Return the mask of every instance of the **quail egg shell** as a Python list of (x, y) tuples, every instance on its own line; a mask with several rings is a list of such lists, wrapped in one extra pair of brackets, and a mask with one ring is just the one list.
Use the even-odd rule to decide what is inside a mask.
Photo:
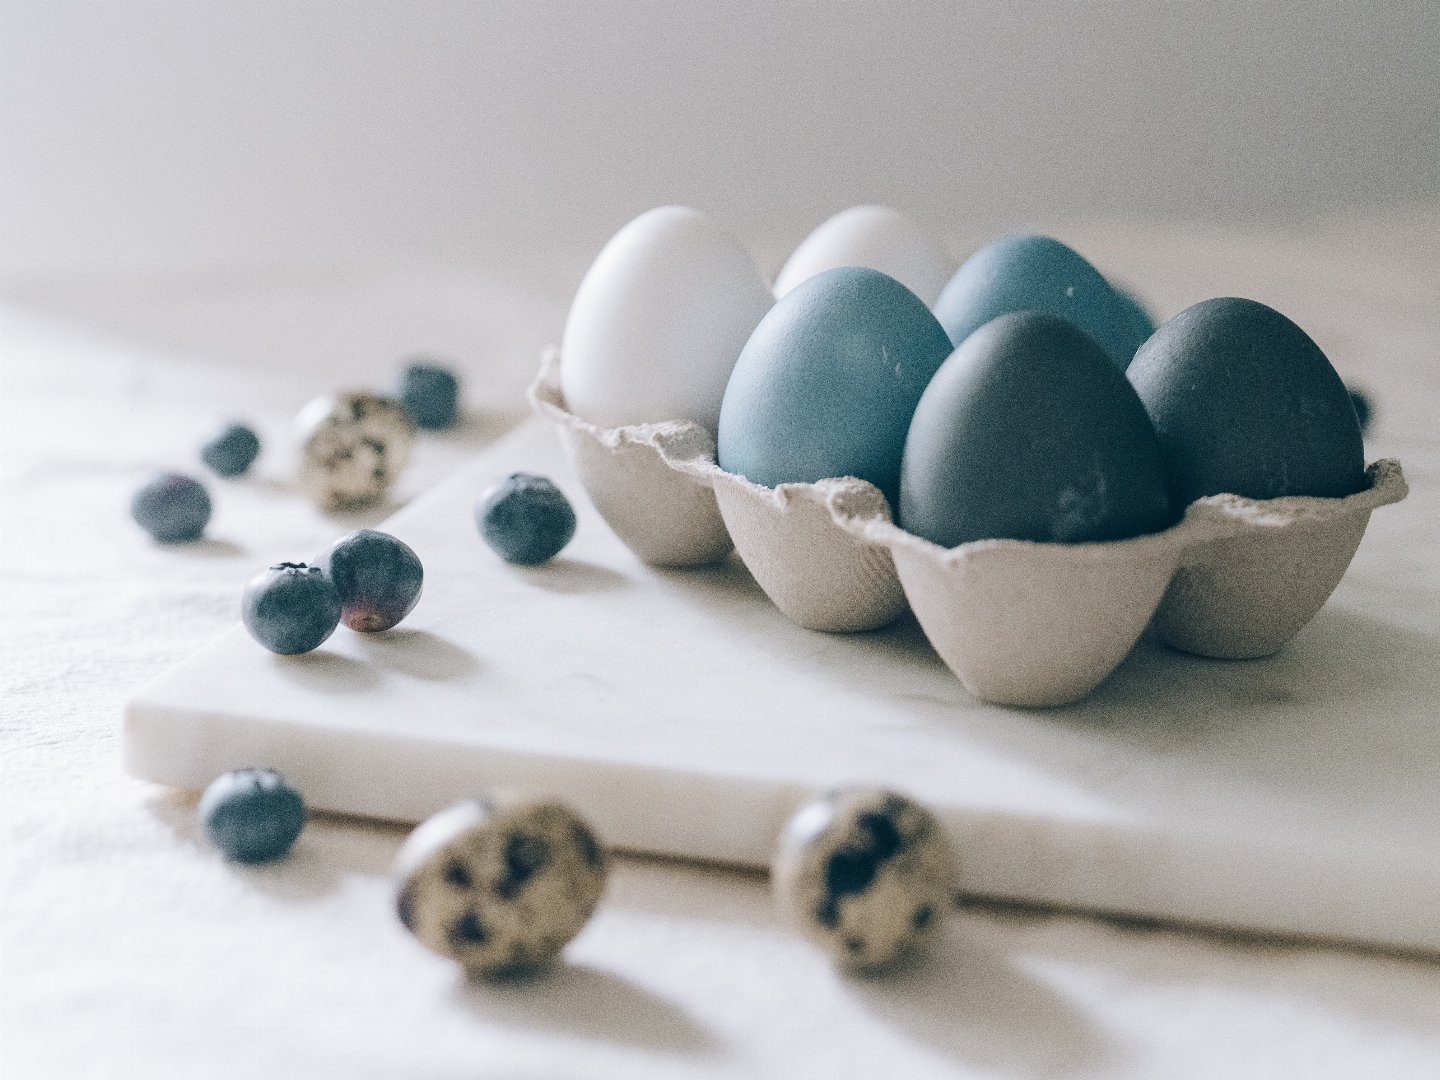
[(773, 864), (775, 892), (780, 907), (806, 936), (828, 951), (844, 968), (861, 970), (884, 967), (931, 937), (950, 904), (956, 867), (955, 853), (939, 821), (926, 807), (896, 792), (877, 788), (859, 787), (835, 790), (810, 801), (795, 814), (782, 834)]
[(568, 315), (562, 342), (561, 386), (568, 406), (574, 413), (605, 428), (670, 420), (692, 420), (714, 432), (728, 377), (747, 338), (774, 299), (753, 258), (735, 236), (695, 209), (668, 205), (648, 211), (626, 225), (607, 244), (584, 277)]
[(597, 838), (583, 819), (563, 804), (551, 799), (513, 796), (460, 803), (431, 817), (411, 834), (395, 857), (396, 911), (403, 925), (425, 946), (479, 974), (503, 974), (538, 967), (552, 960), (589, 920), (606, 886), (607, 861)]

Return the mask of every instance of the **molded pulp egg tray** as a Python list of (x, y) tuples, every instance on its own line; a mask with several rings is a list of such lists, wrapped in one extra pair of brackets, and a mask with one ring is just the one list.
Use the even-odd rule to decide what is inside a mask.
[(1398, 461), (1382, 459), (1367, 468), (1368, 487), (1346, 498), (1286, 497), (1262, 501), (1224, 494), (1193, 501), (1178, 524), (1160, 533), (1105, 543), (1051, 544), (989, 539), (945, 549), (896, 527), (880, 490), (851, 476), (765, 488), (717, 467), (713, 434), (694, 422), (678, 420), (603, 430), (568, 411), (560, 388), (558, 351), (550, 351), (528, 393), (535, 410), (555, 423), (586, 491), (610, 527), (643, 562), (664, 567), (699, 566), (725, 558), (733, 548), (770, 599), (791, 621), (815, 631), (852, 632), (882, 627), (911, 608), (932, 646), (970, 692), (985, 701), (1020, 706), (1055, 706), (1081, 699), (1113, 672), (1152, 621), (1162, 639), (1179, 650), (1215, 658), (1252, 658), (1271, 654), (1290, 640), (1321, 607), (1344, 575), (1375, 508), (1404, 499), (1408, 489)]

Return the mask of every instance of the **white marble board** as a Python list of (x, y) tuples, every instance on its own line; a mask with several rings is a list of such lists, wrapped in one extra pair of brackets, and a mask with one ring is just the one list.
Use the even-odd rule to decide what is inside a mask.
[[(271, 764), (293, 778), (314, 808), (406, 822), (498, 785), (552, 789), (590, 816), (610, 843), (629, 850), (764, 866), (784, 817), (811, 790), (841, 782), (885, 782), (930, 802), (947, 822), (963, 856), (962, 888), (980, 895), (1265, 931), (1333, 937), (1409, 949), (1440, 950), (1440, 723), (1440, 627), (1430, 611), (1403, 608), (1372, 551), (1392, 509), (1379, 511), (1349, 577), (1315, 621), (1281, 655), (1258, 662), (1207, 662), (1145, 642), (1088, 701), (1059, 710), (1027, 711), (982, 705), (965, 693), (909, 620), (875, 634), (825, 635), (796, 628), (773, 608), (738, 563), (701, 571), (654, 571), (633, 558), (586, 503), (548, 427), (528, 424), (393, 517), (385, 527), (414, 546), (427, 567), (423, 601), (400, 629), (378, 636), (339, 631), (316, 654), (288, 659), (266, 653), (238, 626), (137, 694), (125, 713), (123, 753), (133, 775), (196, 790), (226, 768)], [(553, 474), (571, 491), (582, 519), (577, 539), (552, 566), (521, 570), (498, 561), (479, 540), (470, 513), (476, 494), (495, 477), (518, 468)]]

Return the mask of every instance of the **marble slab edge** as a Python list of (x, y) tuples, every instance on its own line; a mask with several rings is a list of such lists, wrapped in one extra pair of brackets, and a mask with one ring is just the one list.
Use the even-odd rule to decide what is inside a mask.
[[(280, 768), (303, 790), (312, 809), (411, 825), (451, 803), (497, 788), (520, 787), (560, 794), (585, 815), (616, 850), (763, 870), (768, 867), (774, 841), (789, 813), (812, 792), (801, 785), (756, 777), (580, 759), (491, 746), (459, 750), (450, 742), (350, 731), (338, 753), (333, 730), (218, 713), (198, 717), (192, 708), (141, 694), (125, 711), (124, 766), (132, 776), (193, 792), (227, 769), (258, 763)], [(1372, 893), (1363, 869), (1300, 853), (1093, 823), (1070, 822), (1063, 827), (1041, 818), (941, 806), (935, 808), (961, 853), (960, 894), (1040, 906), (1166, 920), (1193, 926), (1238, 929), (1289, 938), (1337, 939), (1403, 951), (1440, 952), (1440, 925), (1412, 899), (1427, 893), (1423, 870), (1412, 887)], [(1290, 864), (1288, 896), (1276, 897), (1277, 864)], [(1262, 897), (1237, 883), (1264, 877), (1270, 891)], [(1135, 866), (1155, 867), (1148, 881), (1136, 879)], [(224, 739), (216, 738), (212, 726), (223, 721)], [(1393, 884), (1394, 865), (1384, 871)]]

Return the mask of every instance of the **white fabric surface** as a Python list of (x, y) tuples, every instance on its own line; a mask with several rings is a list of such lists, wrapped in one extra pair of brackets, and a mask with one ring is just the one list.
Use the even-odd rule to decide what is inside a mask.
[[(824, 1076), (1432, 1077), (1440, 1074), (1440, 962), (1316, 944), (1251, 940), (1088, 917), (974, 905), (959, 911), (933, 959), (887, 979), (843, 979), (772, 914), (764, 879), (703, 868), (622, 859), (602, 911), (551, 976), (506, 986), (471, 986), (405, 936), (391, 913), (387, 867), (402, 834), (360, 822), (314, 819), (288, 861), (259, 869), (229, 866), (197, 838), (192, 800), (123, 777), (116, 756), (118, 713), (127, 694), (234, 620), (239, 586), (268, 560), (312, 554), (351, 523), (378, 521), (387, 510), (327, 520), (287, 489), (282, 445), (289, 418), (308, 396), (340, 384), (384, 381), (398, 356), (427, 346), (460, 357), (468, 369), (471, 417), (459, 432), (425, 439), (396, 499), (421, 490), (506, 427), (540, 348), (558, 327), (576, 268), (565, 266), (521, 286), (475, 271), (429, 268), (35, 287), (13, 294), (3, 322), (3, 789), (4, 885), (0, 1070), (6, 1077), (213, 1078)], [(1251, 235), (1102, 227), (1065, 233), (1171, 311), (1206, 294), (1238, 293), (1275, 303), (1313, 331), (1345, 373), (1381, 389), (1379, 435), (1369, 453), (1401, 456), (1416, 492), (1402, 510), (1417, 530), (1437, 521), (1435, 409), (1440, 397), (1440, 210)], [(268, 445), (255, 478), (211, 482), (218, 507), (207, 542), (182, 549), (153, 546), (127, 519), (128, 492), (150, 465), (193, 467), (193, 446), (212, 424), (231, 414), (256, 420)], [(1436, 567), (1400, 566), (1395, 587), (1440, 599)]]

